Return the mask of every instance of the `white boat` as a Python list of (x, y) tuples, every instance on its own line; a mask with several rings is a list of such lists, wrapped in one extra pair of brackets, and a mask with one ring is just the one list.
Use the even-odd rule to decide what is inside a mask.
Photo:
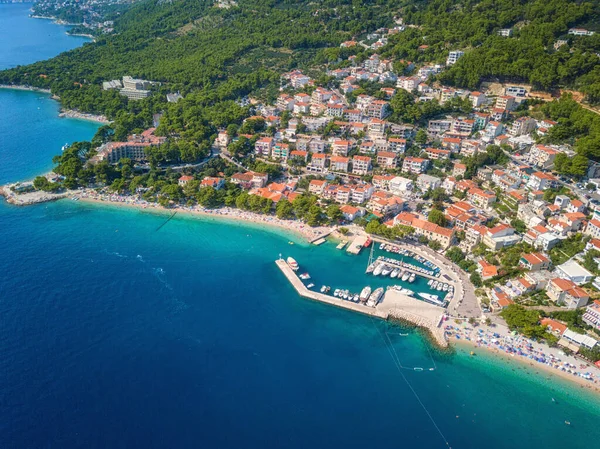
[(358, 294), (354, 294), (353, 299), (352, 297), (352, 301), (358, 303), (360, 299), (359, 295)]
[(314, 285), (315, 284), (311, 283), (307, 285), (307, 289), (308, 287), (309, 289), (314, 287)]
[(287, 263), (293, 271), (297, 271), (299, 268), (299, 266), (295, 259), (291, 258), (293, 257), (288, 257), (286, 261)]
[(311, 278), (309, 274), (310, 273), (304, 273), (300, 275), (299, 274), (299, 278), (305, 280), (309, 279)]
[(448, 291), (449, 287), (448, 284), (444, 284), (443, 287), (443, 291)]
[(410, 276), (410, 272), (406, 271), (405, 271), (402, 276), (401, 280), (406, 282), (409, 278)]
[(361, 301), (364, 302), (368, 299), (372, 291), (370, 286), (367, 286), (363, 288), (359, 296)]
[(409, 282), (411, 283), (415, 281), (416, 277), (416, 274), (414, 273), (412, 273), (409, 278)]
[(437, 291), (442, 291), (443, 285), (442, 283), (439, 283), (436, 288)]
[(344, 292), (343, 290), (342, 296), (344, 300), (347, 300), (348, 298), (348, 292), (346, 289)]
[(438, 281), (434, 280), (431, 285), (431, 288), (434, 289), (437, 287), (438, 283)]
[(433, 282), (433, 281), (434, 280), (430, 279), (427, 284), (429, 286), (431, 286)]
[(376, 267), (376, 263), (374, 262), (367, 267), (366, 272), (368, 274), (373, 272)]
[(321, 293), (325, 293), (327, 288), (325, 285), (323, 285), (320, 290)]
[(384, 266), (381, 273), (382, 276), (386, 276), (390, 274), (392, 270), (391, 269), (389, 266), (385, 265)]
[(401, 271), (397, 268), (396, 268), (391, 272), (390, 277), (392, 278), (396, 278), (400, 272)]
[(381, 274), (384, 267), (384, 264), (378, 264), (375, 268), (372, 275), (377, 276)]
[(381, 298), (384, 292), (383, 288), (381, 287), (377, 288), (373, 293), (372, 292), (367, 303), (367, 305), (373, 306), (373, 307), (377, 305)]
[(443, 302), (439, 300), (439, 299), (438, 295), (429, 294), (425, 293), (418, 293), (419, 296), (428, 302), (429, 302), (436, 305), (443, 306)]
[(340, 292), (340, 289), (335, 289), (333, 296), (336, 297), (338, 297)]

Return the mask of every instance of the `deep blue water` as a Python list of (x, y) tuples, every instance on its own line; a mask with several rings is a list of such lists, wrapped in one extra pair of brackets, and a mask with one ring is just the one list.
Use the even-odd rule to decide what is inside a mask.
[[(280, 447), (293, 448), (446, 448), (445, 439), (452, 448), (592, 448), (600, 438), (600, 400), (573, 386), (542, 380), (518, 365), (480, 353), (472, 358), (460, 350), (452, 356), (436, 355), (419, 333), (299, 298), (273, 263), (279, 253), (294, 256), (318, 283), (357, 288), (372, 280), (363, 275), (367, 254), (356, 258), (336, 250), (333, 243), (318, 247), (304, 245), (293, 236), (225, 222), (177, 216), (158, 231), (167, 216), (113, 207), (98, 207), (68, 200), (19, 209), (0, 202), (0, 448), (247, 448)], [(13, 179), (19, 174), (10, 158), (30, 160), (22, 176), (30, 176), (47, 169), (48, 163), (41, 153), (54, 154), (53, 143), (22, 147), (21, 140), (29, 135), (27, 120), (33, 113), (31, 101), (10, 102), (15, 118), (7, 136), (3, 146), (0, 180)], [(58, 134), (56, 145), (72, 140), (72, 131), (82, 122), (63, 120), (68, 125)], [(9, 98), (0, 90), (0, 112)], [(47, 121), (57, 120), (48, 108)]]

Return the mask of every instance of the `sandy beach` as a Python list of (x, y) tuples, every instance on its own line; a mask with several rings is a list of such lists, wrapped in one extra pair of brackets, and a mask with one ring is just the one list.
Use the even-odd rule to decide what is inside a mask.
[(51, 93), (50, 89), (44, 89), (30, 86), (18, 85), (10, 85), (0, 84), (0, 89), (6, 89), (19, 90), (26, 91), (39, 92), (48, 94), (52, 94)]
[(572, 355), (566, 355), (560, 347), (552, 347), (532, 341), (521, 335), (512, 335), (509, 329), (503, 326), (490, 327), (483, 325), (476, 327), (463, 323), (462, 325), (454, 324), (447, 324), (445, 328), (447, 337), (456, 345), (477, 354), (476, 350), (480, 349), (510, 361), (525, 366), (541, 378), (549, 379), (554, 376), (577, 384), (583, 389), (588, 389), (600, 394), (600, 369), (589, 363)]
[(171, 213), (175, 212), (215, 219), (248, 222), (261, 227), (273, 227), (292, 232), (309, 242), (331, 232), (332, 228), (327, 226), (311, 227), (297, 220), (281, 220), (274, 216), (260, 214), (227, 207), (216, 209), (208, 209), (201, 206), (177, 206), (169, 208), (165, 208), (155, 203), (151, 203), (137, 197), (117, 195), (102, 194), (89, 190), (79, 191), (73, 196), (85, 202), (135, 208), (141, 210), (145, 210), (166, 213)]
[(75, 110), (63, 110), (59, 113), (59, 117), (64, 118), (70, 118), (91, 121), (103, 124), (109, 124), (112, 122), (102, 115), (96, 115), (87, 113), (83, 113)]

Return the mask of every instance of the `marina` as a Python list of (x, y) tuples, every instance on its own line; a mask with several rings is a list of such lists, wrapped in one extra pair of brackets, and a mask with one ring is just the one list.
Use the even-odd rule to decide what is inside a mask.
[(283, 258), (279, 258), (275, 263), (300, 296), (325, 303), (331, 305), (385, 320), (396, 319), (426, 329), (439, 347), (447, 347), (448, 343), (441, 326), (444, 321), (445, 311), (439, 307), (412, 297), (407, 294), (412, 291), (403, 292), (401, 287), (397, 288), (390, 288), (385, 290), (381, 287), (372, 291), (370, 287), (365, 287), (359, 294), (350, 292), (346, 290), (337, 289), (332, 296), (326, 293), (330, 287), (326, 286), (321, 287), (321, 293), (309, 289), (296, 274), (295, 270)]

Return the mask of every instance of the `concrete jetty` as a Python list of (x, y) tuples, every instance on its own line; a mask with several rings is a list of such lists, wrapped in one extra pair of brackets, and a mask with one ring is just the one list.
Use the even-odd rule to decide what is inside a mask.
[(368, 239), (368, 235), (360, 234), (355, 237), (353, 241), (349, 244), (346, 251), (348, 253), (356, 255), (360, 253), (360, 252), (364, 246)]
[(382, 301), (374, 308), (365, 305), (339, 299), (329, 295), (309, 290), (302, 282), (295, 273), (283, 259), (278, 259), (276, 264), (300, 296), (356, 312), (386, 320), (391, 318), (403, 321), (425, 329), (429, 332), (435, 343), (444, 348), (448, 346), (443, 329), (439, 327), (444, 310), (438, 307), (392, 290), (386, 291)]

